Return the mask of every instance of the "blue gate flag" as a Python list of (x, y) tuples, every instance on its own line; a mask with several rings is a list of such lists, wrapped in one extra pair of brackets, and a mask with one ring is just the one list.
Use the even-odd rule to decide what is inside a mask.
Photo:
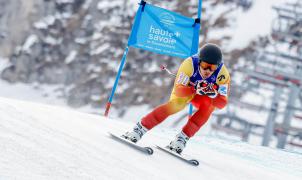
[(135, 19), (131, 34), (128, 41), (128, 46), (129, 46), (146, 50), (161, 54), (162, 54), (184, 58), (186, 58), (198, 52), (199, 34), (200, 24), (195, 22), (195, 19), (184, 16), (178, 13), (173, 12), (147, 3), (144, 3), (140, 5), (135, 17)]
[[(197, 53), (198, 49), (199, 41), (199, 36), (200, 22), (202, 7), (202, 0), (199, 0), (198, 7), (198, 18), (194, 19), (183, 16), (180, 14), (163, 9), (159, 7), (153, 6), (148, 4), (143, 0), (141, 1), (139, 8), (136, 14), (130, 37), (121, 61), (117, 75), (112, 89), (111, 94), (107, 103), (106, 108), (104, 115), (108, 116), (112, 101), (124, 66), (126, 62), (128, 52), (130, 46), (147, 50), (151, 51), (156, 53), (185, 58)], [(192, 114), (193, 108), (192, 104), (190, 104), (190, 115)]]

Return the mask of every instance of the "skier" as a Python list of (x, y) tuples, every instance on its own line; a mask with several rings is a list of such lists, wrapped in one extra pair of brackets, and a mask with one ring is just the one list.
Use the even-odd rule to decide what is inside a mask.
[(141, 121), (137, 123), (131, 132), (126, 132), (123, 136), (127, 139), (135, 143), (139, 141), (146, 132), (165, 120), (169, 116), (178, 112), (185, 108), (186, 105), (191, 102), (197, 110), (189, 119), (187, 123), (179, 134), (177, 134), (175, 140), (171, 141), (168, 146), (170, 150), (172, 150), (180, 154), (186, 146), (186, 142), (206, 123), (215, 108), (221, 109), (225, 107), (228, 101), (230, 82), (230, 76), (228, 71), (222, 60), (222, 53), (220, 48), (214, 44), (209, 43), (201, 47), (198, 54), (184, 60), (178, 70), (171, 95), (169, 101), (157, 107), (151, 112), (141, 119)]

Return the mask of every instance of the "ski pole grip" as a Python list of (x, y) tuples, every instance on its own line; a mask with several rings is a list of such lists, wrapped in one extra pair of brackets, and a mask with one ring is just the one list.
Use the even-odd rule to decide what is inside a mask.
[(160, 67), (162, 70), (166, 70), (166, 65), (160, 65)]

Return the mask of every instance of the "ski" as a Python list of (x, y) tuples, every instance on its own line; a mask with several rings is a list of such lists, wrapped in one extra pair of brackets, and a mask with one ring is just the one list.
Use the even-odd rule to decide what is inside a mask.
[(199, 161), (195, 159), (193, 159), (185, 155), (182, 155), (175, 152), (169, 149), (168, 146), (164, 147), (159, 146), (157, 145), (156, 147), (164, 152), (165, 152), (183, 161), (192, 165), (197, 166), (199, 165)]
[(126, 145), (128, 145), (128, 146), (140, 151), (149, 155), (152, 155), (153, 153), (153, 149), (150, 147), (141, 146), (132, 142), (129, 140), (125, 139), (125, 138), (122, 134), (122, 136), (117, 135), (113, 133), (109, 132), (110, 136), (114, 139)]

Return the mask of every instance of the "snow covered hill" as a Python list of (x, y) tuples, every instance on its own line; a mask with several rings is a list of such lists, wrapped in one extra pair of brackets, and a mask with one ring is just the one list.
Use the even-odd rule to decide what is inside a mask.
[[(94, 115), (77, 112), (70, 109), (4, 98), (0, 98), (0, 180), (13, 179), (101, 179), (129, 180), (142, 179), (196, 179), (219, 180), (251, 180), (262, 179), (286, 180), (302, 179), (302, 154), (250, 145), (242, 142), (226, 140), (211, 136), (194, 137), (189, 143), (184, 153), (190, 154), (200, 160), (200, 166), (196, 167), (186, 164), (156, 149), (152, 156), (145, 155), (110, 139), (107, 132), (110, 131), (123, 132), (132, 127), (132, 123), (114, 120)], [(148, 133), (140, 143), (153, 145), (156, 143), (167, 144), (178, 131), (170, 129), (165, 129), (159, 126)]]

